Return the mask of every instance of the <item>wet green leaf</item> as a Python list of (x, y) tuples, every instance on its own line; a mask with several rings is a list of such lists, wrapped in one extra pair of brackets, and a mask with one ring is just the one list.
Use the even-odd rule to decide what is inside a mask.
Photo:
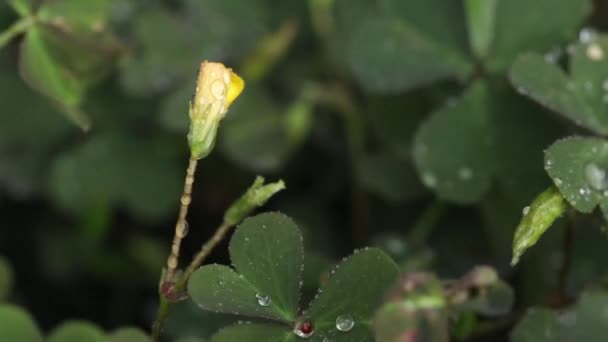
[(260, 324), (244, 323), (226, 327), (216, 334), (215, 334), (211, 340), (213, 342), (231, 342), (254, 341), (283, 342), (296, 341), (300, 339), (287, 327), (279, 325), (267, 324)]
[(522, 254), (529, 248), (534, 245), (543, 234), (553, 223), (553, 222), (563, 214), (567, 208), (567, 206), (562, 195), (555, 187), (551, 187), (542, 193), (532, 202), (530, 206), (523, 209), (523, 217), (515, 233), (513, 241), (513, 257), (510, 265), (517, 264)]
[(604, 56), (608, 54), (608, 37), (603, 36), (589, 43), (582, 43), (571, 47), (570, 71), (569, 75), (556, 64), (548, 63), (541, 55), (529, 53), (519, 57), (512, 67), (510, 74), (511, 81), (521, 92), (529, 96), (536, 101), (571, 120), (576, 124), (602, 135), (608, 134), (608, 120), (606, 120), (608, 92), (605, 87), (608, 83), (608, 59)]
[(258, 317), (264, 317), (287, 322), (293, 321), (298, 310), (300, 285), (303, 261), (302, 238), (298, 229), (291, 219), (279, 213), (265, 213), (246, 220), (239, 226), (231, 240), (229, 250), (235, 270), (225, 266), (217, 265), (203, 266), (191, 276), (188, 287), (192, 299), (202, 307), (214, 311)]
[(419, 128), (414, 139), (414, 161), (421, 179), (425, 185), (435, 191), (440, 198), (464, 204), (473, 203), (479, 200), (489, 188), (495, 165), (493, 149), (492, 114), (489, 110), (488, 92), (484, 83), (476, 83), (458, 100), (433, 113)]

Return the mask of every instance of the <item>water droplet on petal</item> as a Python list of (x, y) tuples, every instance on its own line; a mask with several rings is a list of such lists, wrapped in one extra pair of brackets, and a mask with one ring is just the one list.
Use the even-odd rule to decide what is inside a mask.
[(530, 206), (527, 206), (523, 208), (522, 213), (524, 216), (528, 214), (530, 210)]
[(351, 315), (347, 314), (343, 315), (341, 315), (336, 318), (336, 327), (339, 331), (346, 332), (351, 331), (355, 323), (354, 320)]
[[(585, 176), (588, 183), (591, 187), (597, 190), (605, 190), (608, 186), (608, 180), (606, 176), (606, 171), (598, 166), (598, 165), (594, 163), (590, 163), (585, 166)], [(581, 195), (585, 194), (581, 191)]]
[(256, 293), (256, 298), (259, 305), (262, 306), (266, 307), (270, 305), (271, 303), (271, 298), (267, 295), (262, 294), (258, 293), (257, 295)]

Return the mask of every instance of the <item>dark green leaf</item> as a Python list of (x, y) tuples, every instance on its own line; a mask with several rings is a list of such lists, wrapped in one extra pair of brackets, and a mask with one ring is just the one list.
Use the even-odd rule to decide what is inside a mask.
[[(393, 286), (399, 275), (399, 269), (392, 259), (379, 249), (369, 248), (355, 253), (336, 266), (327, 284), (320, 289), (318, 296), (311, 304), (305, 314), (312, 322), (315, 331), (314, 336), (320, 339), (324, 337), (329, 338), (333, 341), (373, 341), (373, 336), (370, 325), (374, 313), (378, 309), (387, 290)], [(341, 317), (351, 317), (355, 324), (349, 332), (340, 331), (336, 328), (337, 320)]]
[(466, 55), (466, 34), (464, 30), (464, 13), (459, 3), (452, 1), (410, 1), (406, 2), (393, 0), (380, 3), (367, 0), (342, 0), (336, 2), (335, 9), (337, 28), (339, 33), (336, 44), (340, 46), (338, 54), (345, 55), (346, 62), (361, 85), (368, 90), (378, 92), (397, 92), (448, 77), (462, 77), (470, 71), (471, 66)]
[(514, 342), (553, 342), (559, 340), (559, 334), (558, 330), (559, 326), (557, 315), (553, 312), (547, 309), (540, 309), (534, 308), (529, 310), (519, 323), (517, 325), (511, 334), (511, 340)]
[(9, 296), (13, 286), (13, 272), (12, 268), (6, 259), (0, 256), (0, 302), (4, 301)]
[(116, 330), (108, 335), (108, 337), (103, 341), (108, 342), (151, 342), (152, 340), (146, 333), (141, 330), (137, 328), (121, 328)]
[(43, 338), (38, 328), (29, 314), (20, 308), (12, 305), (0, 305), (0, 326), (0, 341), (38, 342), (42, 342)]
[(575, 32), (591, 8), (591, 0), (575, 0), (556, 2), (552, 0), (536, 0), (532, 2), (525, 0), (501, 0), (498, 4), (496, 19), (494, 39), (487, 62), (487, 67), (494, 71), (501, 71), (507, 69), (518, 54), (524, 51), (532, 51), (543, 52), (564, 42), (575, 37)]
[(608, 79), (608, 58), (603, 57), (608, 53), (608, 38), (604, 37), (592, 42), (580, 44), (572, 47), (573, 55), (570, 62), (570, 75), (568, 76), (558, 65), (546, 62), (542, 56), (537, 54), (524, 54), (517, 59), (512, 68), (510, 74), (511, 81), (520, 91), (542, 104), (568, 118), (577, 124), (600, 134), (608, 135), (608, 121), (606, 117), (606, 101), (608, 97), (605, 87)]
[(212, 337), (212, 342), (234, 342), (251, 341), (284, 342), (295, 341), (299, 340), (290, 329), (286, 326), (270, 324), (260, 324), (244, 323), (226, 327)]
[(105, 342), (106, 340), (103, 331), (91, 323), (83, 321), (68, 321), (55, 328), (50, 334), (47, 340), (49, 342), (81, 342), (85, 341), (92, 342)]
[(494, 168), (495, 161), (493, 151), (492, 117), (489, 111), (488, 94), (485, 84), (476, 82), (455, 104), (449, 104), (431, 115), (420, 127), (415, 137), (414, 144), (414, 160), (420, 176), (424, 184), (435, 191), (439, 197), (452, 201), (465, 204), (478, 201), (489, 188)]
[(302, 238), (298, 229), (291, 219), (279, 213), (266, 213), (245, 220), (238, 228), (232, 238), (229, 248), (232, 261), (237, 272), (226, 266), (215, 265), (205, 266), (198, 270), (191, 276), (188, 287), (192, 299), (205, 309), (221, 312), (269, 318), (288, 322), (293, 321), (298, 310), (298, 304), (303, 261)]
[(485, 57), (492, 42), (494, 37), (494, 33), (496, 10), (499, 0), (466, 0), (464, 3), (467, 18), (469, 37), (469, 41), (471, 46), (471, 50), (476, 54), (476, 56), (481, 58)]

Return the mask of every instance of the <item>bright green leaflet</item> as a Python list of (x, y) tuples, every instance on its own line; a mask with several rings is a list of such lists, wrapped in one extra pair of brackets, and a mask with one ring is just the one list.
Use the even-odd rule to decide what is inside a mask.
[(570, 0), (566, 1), (542, 0), (531, 1), (527, 0), (499, 0), (496, 12), (494, 38), (487, 58), (486, 67), (494, 72), (500, 72), (509, 68), (515, 58), (523, 51), (533, 51), (544, 52), (574, 38), (577, 29), (591, 9), (591, 0)]
[(424, 184), (435, 191), (439, 197), (458, 203), (467, 204), (477, 202), (489, 188), (495, 162), (493, 150), (492, 117), (489, 111), (488, 94), (485, 83), (474, 83), (462, 97), (453, 104), (449, 104), (431, 115), (419, 128), (414, 139), (414, 160), (420, 176)]
[(55, 328), (50, 334), (46, 342), (80, 342), (84, 341), (91, 342), (105, 342), (106, 340), (103, 331), (99, 328), (91, 323), (83, 321), (68, 321)]
[(530, 206), (524, 209), (523, 218), (516, 230), (513, 242), (513, 257), (511, 263), (513, 265), (517, 264), (524, 251), (535, 244), (542, 235), (553, 223), (553, 222), (563, 214), (567, 207), (562, 195), (555, 187), (551, 187), (542, 193), (532, 202)]
[[(311, 303), (309, 308), (305, 313), (305, 317), (309, 317), (314, 327), (316, 337), (320, 340), (325, 337), (329, 338), (333, 341), (373, 341), (373, 335), (371, 328), (373, 316), (381, 303), (387, 290), (393, 286), (399, 276), (399, 269), (392, 259), (379, 249), (371, 248), (357, 252), (336, 266), (327, 284), (321, 288), (317, 298)], [(348, 332), (342, 332), (336, 329), (336, 319), (342, 315), (351, 315), (355, 323), (353, 329)]]
[(572, 137), (561, 140), (555, 143), (546, 151), (545, 168), (554, 183), (571, 206), (583, 213), (589, 213), (599, 204), (604, 216), (608, 218), (608, 181), (606, 177), (606, 171), (608, 167), (608, 141), (597, 138)]
[(106, 337), (105, 342), (151, 342), (152, 340), (146, 333), (141, 330), (137, 328), (121, 328), (111, 333)]
[(341, 56), (363, 88), (372, 92), (397, 92), (450, 77), (462, 77), (470, 72), (471, 67), (467, 54), (463, 8), (456, 1), (401, 1), (393, 0), (380, 2), (367, 0), (337, 0), (334, 10), (338, 35), (336, 36), (337, 54)]
[(541, 55), (535, 54), (525, 54), (519, 57), (512, 67), (510, 74), (511, 81), (520, 91), (545, 106), (559, 113), (579, 125), (602, 135), (608, 134), (608, 126), (605, 83), (608, 79), (608, 60), (605, 56), (608, 52), (608, 37), (603, 36), (590, 44), (579, 44), (572, 47), (573, 54), (570, 61), (570, 76), (557, 65), (547, 63)]
[(6, 259), (0, 256), (0, 302), (1, 302), (9, 297), (13, 284), (13, 271), (10, 265)]
[(476, 56), (481, 58), (485, 57), (492, 42), (494, 33), (496, 10), (499, 0), (465, 0), (464, 5), (466, 10), (466, 14), (468, 26), (469, 38), (471, 49), (476, 55)]
[[(205, 266), (196, 271), (191, 277), (188, 288), (192, 299), (201, 306), (214, 311), (262, 317), (288, 322), (293, 321), (297, 314), (303, 259), (302, 237), (294, 222), (284, 215), (277, 213), (266, 213), (245, 220), (238, 228), (231, 240), (229, 248), (231, 259), (236, 271), (226, 266), (215, 265)], [(263, 295), (271, 299), (266, 307), (258, 302)]]
[(29, 314), (20, 308), (12, 305), (0, 305), (0, 326), (0, 341), (38, 342), (42, 342), (43, 340), (41, 333)]
[(254, 341), (277, 342), (282, 342), (295, 341), (299, 340), (287, 326), (266, 324), (257, 324), (245, 323), (231, 326), (223, 329), (212, 337), (212, 342), (233, 342)]

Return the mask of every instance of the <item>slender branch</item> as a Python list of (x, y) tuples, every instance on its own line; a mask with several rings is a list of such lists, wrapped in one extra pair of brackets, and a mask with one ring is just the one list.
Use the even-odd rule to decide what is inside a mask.
[(172, 303), (170, 302), (161, 294), (160, 296), (159, 309), (158, 307), (156, 318), (152, 326), (152, 335), (153, 341), (157, 342), (160, 341), (160, 336), (161, 336), (164, 324), (169, 314), (170, 308)]
[(175, 229), (175, 233), (171, 249), (171, 252), (167, 260), (167, 269), (164, 280), (166, 282), (172, 282), (176, 270), (178, 265), (178, 261), (181, 244), (181, 242), (187, 233), (187, 224), (186, 219), (191, 199), (192, 190), (197, 164), (197, 160), (191, 157), (189, 161), (185, 181), (183, 193), (180, 200), (181, 204)]
[(0, 50), (14, 38), (20, 34), (24, 33), (33, 23), (32, 18), (28, 17), (24, 17), (16, 22), (6, 30), (0, 33)]

